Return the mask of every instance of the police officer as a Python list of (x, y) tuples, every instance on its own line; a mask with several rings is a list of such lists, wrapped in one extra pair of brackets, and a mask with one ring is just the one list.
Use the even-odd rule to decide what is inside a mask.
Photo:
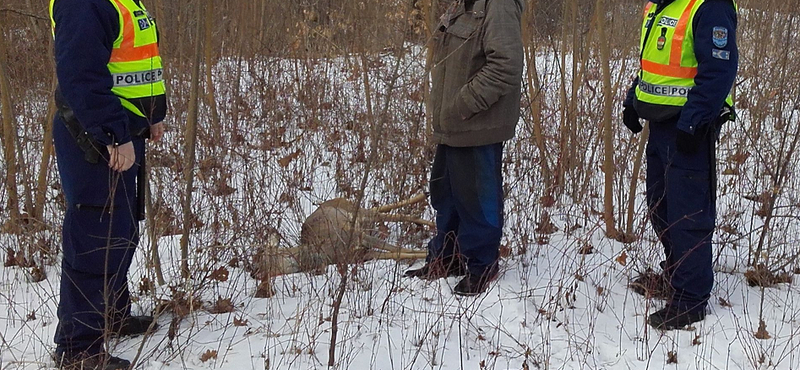
[(58, 168), (67, 207), (63, 224), (63, 254), (55, 357), (58, 367), (69, 369), (127, 369), (131, 362), (108, 354), (104, 339), (108, 334), (135, 335), (155, 327), (152, 317), (131, 315), (127, 275), (139, 238), (138, 223), (142, 199), (144, 140), (149, 135), (152, 140), (159, 140), (165, 131), (162, 122), (166, 113), (166, 100), (161, 61), (158, 49), (156, 23), (139, 0), (50, 0), (50, 12), (54, 38), (57, 80), (56, 102), (59, 108), (53, 128)]
[(646, 7), (641, 40), (641, 70), (624, 104), (623, 122), (634, 134), (642, 130), (640, 118), (650, 121), (650, 135), (646, 151), (647, 169), (647, 197), (651, 222), (664, 247), (666, 258), (662, 265), (670, 289), (666, 307), (650, 315), (648, 321), (651, 326), (666, 330), (679, 328), (704, 319), (713, 284), (712, 253), (711, 243), (716, 219), (716, 190), (715, 144), (721, 123), (733, 119), (733, 105), (730, 94), (737, 72), (739, 55), (736, 44), (737, 8), (733, 0), (651, 0)]
[(405, 276), (432, 279), (467, 274), (454, 288), (454, 294), (471, 296), (484, 292), (498, 273), (498, 262), (503, 223), (503, 184), (501, 168), (503, 142), (512, 138), (519, 118), (523, 54), (520, 27), (524, 0), (457, 0), (445, 14), (434, 36), (434, 66), (432, 72), (432, 87), (429, 105), (434, 131), (433, 140), (438, 144), (431, 172), (430, 189), (431, 203), (436, 211), (437, 234), (428, 244), (427, 263), (423, 267), (406, 271)]

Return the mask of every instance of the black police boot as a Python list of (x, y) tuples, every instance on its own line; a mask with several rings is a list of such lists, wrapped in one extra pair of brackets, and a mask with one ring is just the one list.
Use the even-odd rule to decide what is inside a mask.
[(416, 277), (425, 280), (434, 280), (454, 276), (464, 276), (467, 272), (465, 265), (458, 258), (446, 258), (432, 261), (417, 269), (410, 269), (404, 272), (404, 277)]
[(130, 361), (117, 357), (111, 355), (106, 352), (90, 355), (85, 352), (81, 352), (73, 355), (65, 354), (56, 354), (54, 358), (57, 367), (62, 370), (125, 370), (130, 369), (131, 365)]
[(668, 305), (663, 309), (658, 311), (650, 315), (648, 321), (649, 325), (657, 329), (664, 330), (671, 330), (683, 328), (696, 322), (704, 320), (705, 316), (705, 309), (682, 310), (672, 305)]
[(127, 316), (122, 322), (119, 328), (115, 333), (119, 336), (136, 336), (144, 334), (150, 330), (154, 331), (159, 327), (152, 316)]

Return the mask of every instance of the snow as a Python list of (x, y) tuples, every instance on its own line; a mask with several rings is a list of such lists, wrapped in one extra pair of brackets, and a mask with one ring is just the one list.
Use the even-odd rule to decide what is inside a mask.
[[(504, 259), (502, 275), (485, 295), (475, 298), (459, 298), (450, 292), (457, 281), (456, 277), (434, 282), (404, 279), (400, 276), (406, 265), (392, 261), (375, 261), (360, 266), (349, 282), (339, 320), (338, 369), (442, 369), (469, 368), (504, 369), (540, 368), (557, 369), (687, 369), (754, 368), (752, 364), (763, 352), (778, 370), (797, 367), (798, 313), (794, 310), (798, 289), (785, 285), (765, 290), (765, 316), (772, 340), (755, 340), (752, 335), (758, 327), (759, 289), (747, 286), (742, 275), (718, 272), (709, 316), (692, 330), (660, 332), (646, 326), (645, 315), (659, 308), (659, 301), (647, 301), (626, 289), (630, 269), (614, 261), (623, 246), (595, 236), (591, 242), (600, 252), (582, 257), (575, 253), (575, 240), (556, 235), (542, 252)], [(214, 315), (199, 309), (184, 319), (173, 341), (167, 338), (171, 315), (160, 316), (161, 327), (152, 337), (121, 340), (112, 344), (114, 354), (133, 359), (141, 348), (140, 369), (319, 369), (326, 368), (331, 327), (331, 302), (340, 280), (339, 273), (333, 268), (321, 276), (298, 274), (279, 277), (275, 282), (277, 295), (267, 299), (251, 298), (257, 284), (241, 269), (232, 269), (228, 282), (211, 284), (199, 289), (204, 300), (233, 296), (236, 312)], [(30, 369), (46, 367), (56, 321), (54, 316), (57, 297), (57, 268), (48, 269), (48, 280), (35, 284), (28, 283), (18, 268), (3, 268), (3, 305), (9, 314), (2, 318), (3, 368)], [(199, 357), (208, 350), (217, 350), (218, 359), (202, 362)], [(676, 352), (678, 364), (667, 364), (667, 352)], [(718, 298), (725, 298), (733, 307), (720, 306)], [(24, 321), (28, 313), (36, 312), (36, 319)], [(247, 322), (244, 326), (231, 325), (235, 319)]]

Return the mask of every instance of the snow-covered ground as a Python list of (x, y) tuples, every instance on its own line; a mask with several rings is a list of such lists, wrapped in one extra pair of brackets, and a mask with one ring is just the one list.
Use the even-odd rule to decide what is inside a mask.
[[(755, 339), (762, 296), (759, 288), (748, 287), (741, 272), (718, 272), (708, 318), (689, 330), (659, 332), (645, 325), (646, 315), (660, 308), (661, 302), (634, 295), (625, 287), (633, 271), (617, 260), (624, 246), (597, 235), (565, 236), (559, 232), (539, 252), (504, 258), (502, 276), (485, 295), (475, 298), (458, 298), (450, 292), (457, 278), (431, 282), (401, 278), (406, 264), (389, 261), (371, 262), (359, 267), (348, 283), (338, 323), (337, 368), (342, 369), (690, 369), (752, 369), (762, 355), (768, 368), (797, 369), (800, 340), (799, 290), (796, 286), (782, 285), (764, 290), (764, 317), (771, 340)], [(276, 278), (273, 298), (252, 298), (257, 285), (243, 269), (231, 268), (228, 282), (212, 284), (201, 291), (207, 309), (217, 297), (231, 297), (236, 309), (233, 313), (211, 314), (201, 308), (184, 319), (173, 340), (168, 338), (171, 314), (159, 317), (161, 327), (152, 337), (121, 340), (112, 346), (114, 354), (133, 359), (139, 353), (140, 369), (319, 369), (328, 367), (332, 304), (341, 277), (335, 268), (320, 276), (298, 274)], [(49, 268), (45, 282), (31, 284), (19, 268), (2, 268), (2, 294), (2, 369), (26, 369), (47, 368), (55, 320), (59, 269)], [(596, 254), (578, 255), (579, 244), (589, 242), (596, 250)], [(216, 351), (216, 358), (202, 362), (201, 357), (208, 351)], [(177, 238), (162, 245), (162, 249), (177, 249)], [(131, 285), (137, 287), (140, 279), (135, 274)], [(141, 301), (135, 312), (149, 305)], [(672, 353), (678, 363), (669, 364)]]

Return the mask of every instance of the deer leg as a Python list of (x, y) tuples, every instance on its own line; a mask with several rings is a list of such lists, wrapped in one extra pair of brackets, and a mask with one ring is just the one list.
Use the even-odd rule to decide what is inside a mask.
[(371, 260), (396, 260), (417, 259), (421, 259), (427, 256), (427, 251), (420, 251), (397, 253), (393, 253), (381, 251), (370, 251), (365, 254), (365, 258)]
[(422, 251), (411, 249), (398, 247), (390, 243), (388, 243), (378, 238), (366, 234), (362, 234), (362, 241), (364, 246), (370, 249), (374, 249), (382, 251), (386, 253), (395, 254), (402, 254), (427, 253), (426, 251)]
[(411, 249), (398, 247), (377, 238), (368, 235), (364, 235), (362, 241), (364, 247), (368, 248), (364, 255), (369, 259), (392, 259), (396, 260), (405, 259), (414, 259), (425, 258), (427, 255), (427, 251), (423, 250), (413, 250)]
[(380, 213), (385, 213), (397, 209), (402, 208), (402, 207), (420, 202), (426, 199), (427, 195), (424, 193), (420, 193), (409, 199), (401, 201), (387, 205), (376, 207), (369, 210)]

